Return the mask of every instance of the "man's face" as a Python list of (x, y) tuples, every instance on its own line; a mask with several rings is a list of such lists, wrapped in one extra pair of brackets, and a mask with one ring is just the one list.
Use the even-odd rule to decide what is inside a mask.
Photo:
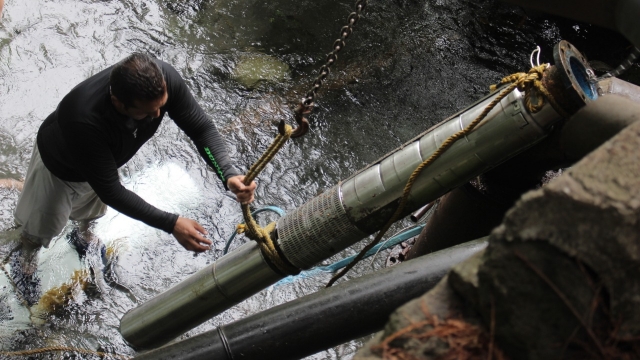
[(168, 99), (168, 95), (166, 90), (162, 97), (158, 99), (150, 101), (142, 101), (134, 100), (133, 106), (127, 107), (123, 107), (123, 112), (127, 115), (135, 120), (144, 120), (153, 118), (157, 118), (160, 116), (161, 112), (160, 108), (164, 106)]

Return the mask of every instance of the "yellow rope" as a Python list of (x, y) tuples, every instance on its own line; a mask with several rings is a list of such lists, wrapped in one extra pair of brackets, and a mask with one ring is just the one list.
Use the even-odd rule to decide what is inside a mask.
[[(545, 71), (549, 65), (543, 64), (529, 70), (528, 74), (521, 72), (510, 75), (502, 79), (498, 84), (489, 86), (492, 92), (496, 91), (499, 86), (507, 84), (515, 85), (518, 90), (525, 93), (525, 105), (530, 113), (536, 113), (541, 110), (544, 104), (544, 99), (546, 98), (557, 113), (563, 117), (568, 117), (568, 115), (560, 105), (556, 102), (554, 98), (543, 85), (541, 80)], [(539, 97), (537, 104), (531, 103), (532, 90), (536, 91), (543, 97)]]
[[(299, 273), (300, 270), (291, 265), (280, 257), (269, 234), (275, 229), (275, 222), (271, 223), (262, 229), (257, 222), (252, 217), (250, 208), (248, 204), (241, 205), (243, 215), (246, 223), (238, 225), (237, 229), (237, 233), (244, 233), (251, 239), (257, 241), (264, 255), (284, 274), (291, 275)], [(284, 135), (279, 133), (271, 144), (264, 153), (248, 171), (243, 181), (245, 185), (249, 185), (255, 178), (273, 158), (291, 136), (293, 130), (290, 125), (285, 125), (284, 130)]]
[[(344, 268), (340, 272), (333, 276), (326, 286), (329, 287), (348, 272), (354, 265), (360, 261), (369, 250), (379, 243), (382, 238), (391, 225), (397, 221), (402, 213), (407, 202), (410, 192), (415, 181), (424, 169), (431, 164), (458, 140), (471, 132), (487, 115), (496, 105), (517, 88), (521, 91), (525, 91), (525, 105), (531, 113), (536, 113), (541, 109), (544, 104), (544, 97), (548, 100), (554, 109), (563, 117), (567, 117), (567, 113), (557, 104), (553, 97), (544, 87), (540, 80), (548, 65), (544, 64), (533, 68), (527, 73), (517, 73), (504, 78), (501, 80), (500, 84), (490, 86), (491, 91), (496, 91), (498, 85), (510, 84), (493, 100), (484, 109), (467, 127), (454, 134), (444, 141), (436, 151), (416, 168), (408, 180), (404, 188), (400, 202), (394, 213), (390, 219), (378, 233), (372, 242), (362, 249), (358, 255)], [(537, 104), (532, 104), (530, 99), (532, 91), (534, 90), (543, 96), (538, 98)]]
[(255, 178), (273, 158), (291, 136), (292, 130), (292, 126), (285, 124), (284, 129), (284, 135), (279, 133), (271, 144), (264, 153), (253, 165), (249, 170), (245, 176), (245, 180), (244, 181), (245, 185), (249, 185)]
[(0, 352), (0, 356), (24, 356), (40, 354), (51, 352), (71, 352), (81, 354), (90, 355), (94, 355), (103, 358), (130, 359), (133, 357), (129, 356), (121, 355), (117, 354), (113, 354), (102, 352), (83, 349), (74, 348), (61, 346), (52, 346), (50, 347), (20, 351), (4, 352)]

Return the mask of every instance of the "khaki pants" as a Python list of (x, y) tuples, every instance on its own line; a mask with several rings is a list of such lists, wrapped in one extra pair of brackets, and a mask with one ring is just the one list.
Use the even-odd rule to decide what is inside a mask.
[(68, 220), (86, 221), (96, 219), (104, 215), (107, 208), (87, 182), (69, 182), (59, 179), (48, 170), (42, 162), (38, 148), (36, 143), (33, 151), (23, 188), (14, 213), (15, 222), (22, 227), (22, 233), (24, 237), (37, 245), (48, 247), (52, 239), (61, 233)]

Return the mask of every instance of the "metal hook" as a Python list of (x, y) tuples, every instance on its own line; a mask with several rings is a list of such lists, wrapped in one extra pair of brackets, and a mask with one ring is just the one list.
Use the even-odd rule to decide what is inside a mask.
[[(301, 137), (307, 133), (309, 129), (309, 123), (304, 115), (309, 114), (313, 106), (313, 102), (310, 106), (306, 106), (301, 103), (296, 108), (294, 112), (294, 116), (296, 121), (298, 125), (291, 133), (291, 138)], [(278, 126), (278, 130), (281, 135), (284, 135), (285, 131), (285, 121), (281, 120)]]
[(305, 105), (304, 101), (299, 104), (295, 110), (295, 119), (298, 125), (298, 128), (294, 129), (291, 135), (291, 138), (299, 137), (304, 135), (308, 132), (309, 128), (309, 123), (305, 115), (310, 114), (314, 105), (312, 101), (309, 105)]

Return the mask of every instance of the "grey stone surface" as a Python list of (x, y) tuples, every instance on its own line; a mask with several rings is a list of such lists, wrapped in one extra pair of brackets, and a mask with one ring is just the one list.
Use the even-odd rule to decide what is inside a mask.
[(640, 122), (632, 125), (586, 157), (563, 175), (542, 189), (526, 194), (516, 206), (508, 212), (502, 225), (495, 230), (491, 237), (496, 240), (511, 241), (543, 240), (591, 268), (602, 280), (611, 298), (612, 317), (622, 320), (620, 336), (640, 336), (640, 256)]

